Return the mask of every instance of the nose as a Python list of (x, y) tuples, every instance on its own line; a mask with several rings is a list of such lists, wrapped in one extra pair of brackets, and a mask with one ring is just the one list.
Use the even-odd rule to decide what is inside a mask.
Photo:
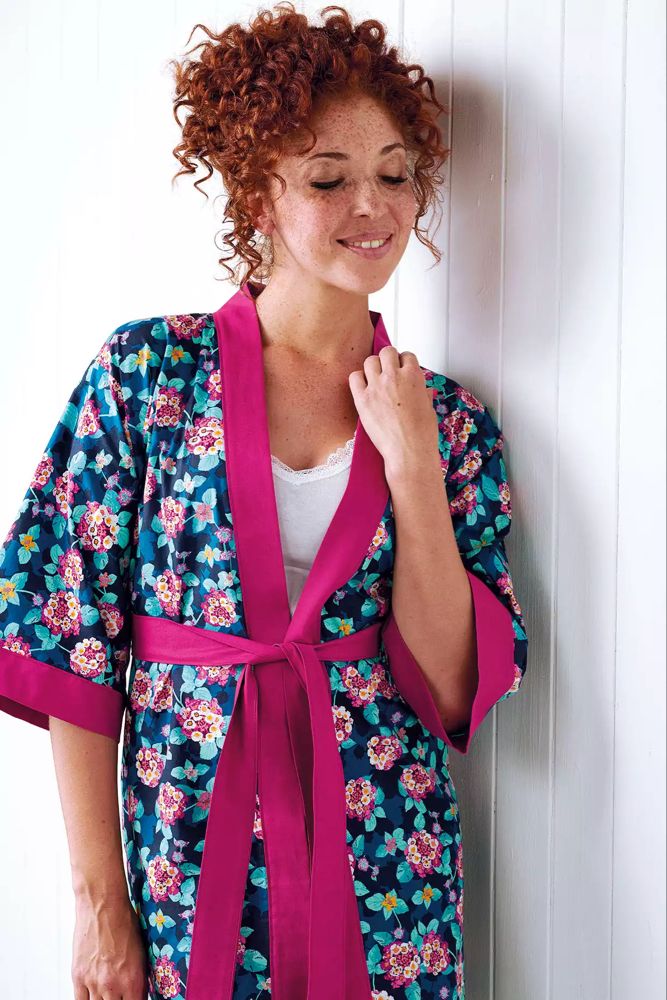
[(371, 178), (359, 182), (354, 188), (353, 203), (352, 210), (354, 214), (360, 214), (374, 216), (379, 215), (384, 208), (384, 195), (379, 186), (381, 182)]

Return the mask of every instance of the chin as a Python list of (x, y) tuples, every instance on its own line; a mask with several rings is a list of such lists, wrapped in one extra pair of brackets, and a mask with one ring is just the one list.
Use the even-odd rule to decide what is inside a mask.
[(348, 292), (362, 296), (369, 295), (381, 290), (388, 282), (393, 272), (393, 269), (384, 271), (375, 275), (362, 274), (360, 268), (358, 274), (349, 274), (337, 279), (333, 279), (331, 283), (340, 288)]

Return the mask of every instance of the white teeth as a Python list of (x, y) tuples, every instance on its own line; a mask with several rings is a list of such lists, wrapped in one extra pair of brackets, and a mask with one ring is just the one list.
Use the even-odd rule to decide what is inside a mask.
[(383, 239), (381, 240), (375, 240), (360, 242), (345, 241), (347, 246), (353, 246), (363, 248), (374, 248), (382, 246), (387, 242), (387, 239)]

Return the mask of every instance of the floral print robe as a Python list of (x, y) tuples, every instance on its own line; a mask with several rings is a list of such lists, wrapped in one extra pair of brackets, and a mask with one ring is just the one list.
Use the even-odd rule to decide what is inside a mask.
[[(526, 669), (528, 642), (503, 543), (511, 524), (511, 501), (501, 432), (488, 407), (451, 377), (422, 368), (437, 413), (443, 482), (474, 601), (479, 681), (469, 726), (458, 734), (445, 732), (425, 680), (390, 614), (396, 527), (380, 457), (359, 423), (349, 483), (292, 617), (289, 612), (271, 474), (256, 298), (258, 287), (245, 283), (218, 312), (166, 315), (125, 322), (107, 337), (71, 394), (0, 549), (0, 709), (46, 730), (51, 715), (122, 742), (122, 830), (129, 890), (149, 959), (149, 998), (315, 1000), (464, 1000), (463, 857), (457, 797), (448, 766), (450, 747), (465, 755), (474, 733), (493, 706), (517, 692)], [(373, 313), (375, 354), (389, 340), (380, 313)]]

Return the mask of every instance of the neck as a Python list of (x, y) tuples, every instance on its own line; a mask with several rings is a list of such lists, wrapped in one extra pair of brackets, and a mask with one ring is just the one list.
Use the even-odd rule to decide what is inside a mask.
[(374, 329), (369, 313), (368, 296), (352, 293), (321, 283), (316, 286), (309, 286), (302, 281), (299, 295), (294, 294), (295, 278), (277, 273), (268, 282), (255, 301), (264, 346), (284, 349), (311, 361), (325, 363), (343, 360), (360, 364), (372, 351)]

